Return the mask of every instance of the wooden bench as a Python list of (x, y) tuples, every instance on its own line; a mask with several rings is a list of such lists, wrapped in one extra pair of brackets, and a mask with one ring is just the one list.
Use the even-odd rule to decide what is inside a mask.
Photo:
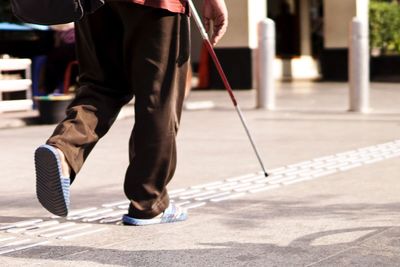
[[(32, 109), (33, 105), (31, 89), (32, 85), (31, 74), (31, 65), (32, 63), (30, 59), (22, 59), (8, 58), (6, 59), (0, 59), (0, 112), (30, 110)], [(12, 92), (17, 92), (20, 91), (25, 91), (26, 95), (25, 99), (15, 100), (3, 100), (3, 93)], [(15, 71), (19, 71), (24, 73), (22, 77), (15, 78), (11, 77), (4, 72), (13, 72)]]

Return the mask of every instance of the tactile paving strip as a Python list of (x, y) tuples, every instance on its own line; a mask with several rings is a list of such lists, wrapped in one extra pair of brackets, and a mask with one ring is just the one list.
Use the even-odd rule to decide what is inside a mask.
[[(310, 160), (271, 170), (270, 177), (266, 177), (261, 173), (255, 173), (214, 182), (170, 191), (171, 201), (180, 206), (188, 209), (192, 209), (203, 206), (209, 203), (215, 203), (232, 199), (297, 183), (315, 179), (392, 158), (400, 157), (400, 140), (395, 141)], [(71, 211), (65, 220), (55, 216), (48, 220), (38, 219), (28, 220), (0, 227), (0, 255), (39, 246), (55, 240), (68, 240), (109, 230), (107, 227), (95, 225), (92, 223), (105, 224), (112, 224), (119, 223), (122, 215), (126, 213), (129, 203), (126, 199), (116, 202), (104, 204), (100, 207), (92, 207)], [(9, 235), (3, 237), (4, 233)]]
[(381, 161), (387, 159), (398, 157), (400, 156), (400, 140), (349, 151), (329, 156), (314, 159), (271, 170), (269, 177), (264, 177), (263, 173), (251, 174), (206, 184), (170, 191), (171, 199), (181, 206), (189, 209), (205, 205), (208, 202), (219, 202), (241, 197), (247, 194), (252, 194), (273, 189), (330, 175)]

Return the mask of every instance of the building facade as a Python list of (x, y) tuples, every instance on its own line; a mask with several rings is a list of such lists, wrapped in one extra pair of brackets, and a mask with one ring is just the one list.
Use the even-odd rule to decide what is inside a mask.
[[(275, 20), (276, 30), (276, 49), (275, 74), (277, 78), (285, 80), (300, 79), (347, 80), (349, 26), (351, 21), (358, 13), (368, 14), (368, 10), (361, 10), (368, 6), (368, 0), (226, 0), (230, 14), (229, 28), (225, 36), (215, 49), (225, 69), (234, 88), (254, 88), (254, 65), (257, 46), (257, 25), (259, 21), (267, 17)], [(201, 62), (199, 55), (201, 41), (196, 29), (193, 26), (193, 63)], [(210, 87), (223, 87), (214, 68), (210, 65)], [(201, 0), (194, 3), (200, 4)]]

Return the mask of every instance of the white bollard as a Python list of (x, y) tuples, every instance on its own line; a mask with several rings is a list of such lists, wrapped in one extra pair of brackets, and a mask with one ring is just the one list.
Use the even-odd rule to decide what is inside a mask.
[(275, 90), (274, 63), (275, 58), (276, 54), (275, 45), (276, 40), (275, 29), (275, 24), (273, 20), (269, 19), (265, 19), (259, 23), (258, 30), (258, 43), (257, 66), (257, 108), (264, 109), (273, 110), (275, 107), (275, 99), (276, 95)]
[(351, 23), (350, 38), (349, 63), (350, 101), (350, 111), (361, 112), (369, 112), (370, 88), (370, 81), (369, 74), (370, 72), (369, 37), (368, 21), (362, 20), (355, 17)]

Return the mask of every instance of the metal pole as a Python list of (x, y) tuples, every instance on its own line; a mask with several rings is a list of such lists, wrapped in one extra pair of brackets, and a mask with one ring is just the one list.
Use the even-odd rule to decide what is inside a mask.
[(275, 109), (275, 100), (276, 96), (275, 87), (274, 66), (274, 62), (276, 54), (276, 43), (275, 24), (273, 20), (269, 19), (265, 19), (259, 23), (258, 28), (258, 56), (257, 61), (258, 65), (257, 76), (257, 108), (271, 110)]
[(369, 67), (369, 38), (368, 21), (363, 20), (355, 17), (351, 23), (350, 38), (349, 63), (350, 95), (350, 111), (361, 112), (368, 112), (369, 108), (370, 90)]

